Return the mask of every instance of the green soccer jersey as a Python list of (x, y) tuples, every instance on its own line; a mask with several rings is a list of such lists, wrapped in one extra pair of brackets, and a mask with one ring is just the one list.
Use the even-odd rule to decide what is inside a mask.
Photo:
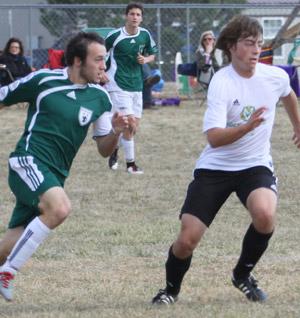
[(25, 123), (25, 129), (15, 149), (11, 156), (17, 155), (30, 154), (51, 167), (56, 171), (67, 178), (73, 160), (87, 134), (90, 124), (95, 121), (105, 112), (111, 110), (111, 102), (108, 93), (101, 86), (94, 84), (90, 84), (84, 85), (74, 84), (68, 79), (67, 68), (60, 70), (43, 70), (33, 73), (22, 79), (0, 89), (0, 102), (8, 106), (20, 102), (28, 102), (29, 104), (26, 122)]
[(139, 27), (138, 32), (134, 35), (130, 35), (126, 32), (125, 27), (123, 27), (110, 32), (106, 38), (106, 48), (109, 53), (108, 68), (107, 74), (110, 80), (106, 85), (107, 91), (115, 91), (122, 90), (134, 92), (138, 91), (142, 91), (143, 87), (142, 65), (137, 62), (138, 53), (145, 55), (145, 54), (152, 55), (157, 53), (157, 47), (148, 30)]

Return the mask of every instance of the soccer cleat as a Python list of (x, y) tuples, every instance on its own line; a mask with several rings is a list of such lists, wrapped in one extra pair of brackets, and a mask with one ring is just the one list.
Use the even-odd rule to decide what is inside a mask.
[(0, 270), (0, 293), (7, 301), (11, 301), (13, 297), (12, 296), (13, 293), (12, 292), (13, 287), (12, 285), (14, 278), (14, 274), (8, 271), (2, 271), (2, 267)]
[(142, 174), (144, 173), (142, 169), (141, 169), (134, 163), (133, 165), (127, 166), (127, 172), (130, 174)]
[(108, 162), (109, 168), (113, 170), (117, 170), (118, 168), (118, 149), (117, 147), (110, 157)]
[(166, 290), (164, 289), (160, 289), (158, 293), (152, 300), (152, 304), (161, 305), (167, 305), (174, 304), (178, 299), (177, 294), (176, 296), (174, 295), (167, 294)]
[(251, 273), (247, 278), (243, 279), (236, 279), (232, 276), (232, 282), (234, 286), (244, 293), (248, 300), (255, 302), (264, 302), (267, 298), (267, 294), (259, 288), (257, 284), (258, 283), (257, 281)]

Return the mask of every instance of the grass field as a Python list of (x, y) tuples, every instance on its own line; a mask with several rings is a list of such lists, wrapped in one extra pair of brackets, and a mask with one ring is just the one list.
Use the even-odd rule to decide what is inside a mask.
[[(158, 111), (145, 111), (137, 139), (137, 162), (145, 171), (145, 175), (133, 176), (126, 174), (123, 156), (119, 171), (113, 172), (107, 168), (107, 160), (99, 157), (93, 139), (87, 138), (74, 162), (66, 187), (73, 206), (72, 214), (50, 237), (21, 271), (15, 282), (15, 302), (7, 303), (0, 298), (0, 317), (63, 318), (88, 317), (130, 318), (139, 317), (189, 317), (227, 317), (248, 318), (300, 317), (300, 269), (299, 164), (300, 153), (291, 142), (292, 132), (284, 109), (279, 106), (273, 137), (273, 156), (279, 183), (278, 225), (268, 250), (254, 272), (261, 285), (269, 293), (269, 300), (264, 304), (250, 304), (241, 293), (231, 286), (230, 275), (239, 255), (242, 238), (249, 224), (248, 214), (233, 194), (227, 201), (199, 247), (195, 252), (191, 268), (185, 278), (179, 300), (174, 306), (165, 308), (151, 306), (150, 301), (159, 288), (164, 287), (164, 265), (168, 248), (177, 235), (179, 227), (178, 213), (184, 199), (187, 186), (191, 179), (195, 161), (205, 142), (201, 131), (204, 108), (200, 108), (195, 101), (185, 101), (178, 107), (161, 107)], [(0, 236), (4, 232), (14, 204), (14, 198), (7, 185), (7, 159), (22, 131), (26, 110), (14, 107), (0, 111), (1, 146), (0, 151), (0, 213)]]

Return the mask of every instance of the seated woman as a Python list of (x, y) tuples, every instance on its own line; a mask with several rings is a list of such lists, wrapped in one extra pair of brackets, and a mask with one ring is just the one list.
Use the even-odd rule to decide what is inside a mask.
[(215, 37), (213, 31), (209, 30), (202, 33), (200, 37), (199, 45), (196, 51), (196, 60), (198, 69), (202, 69), (205, 65), (212, 65), (215, 71), (219, 70), (219, 65), (215, 56)]
[[(18, 79), (27, 75), (32, 71), (26, 60), (24, 56), (24, 51), (22, 43), (19, 39), (15, 38), (10, 38), (7, 43), (3, 52), (0, 57), (0, 64), (5, 65), (7, 70), (9, 70), (14, 80)], [(0, 81), (0, 85), (2, 86), (10, 84), (12, 82), (12, 78), (8, 74), (7, 72), (2, 72)]]
[[(197, 77), (198, 82), (208, 85), (213, 73), (217, 71), (220, 67), (220, 66), (215, 56), (215, 37), (213, 31), (209, 30), (202, 33), (200, 37), (199, 45), (195, 53), (195, 62), (191, 63), (178, 64), (177, 70), (178, 74), (192, 76)], [(222, 62), (219, 63), (223, 65), (227, 63), (222, 56)]]

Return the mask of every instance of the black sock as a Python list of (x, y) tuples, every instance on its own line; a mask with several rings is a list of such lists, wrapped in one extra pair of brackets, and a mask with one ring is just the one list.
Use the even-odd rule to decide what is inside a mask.
[(126, 162), (127, 168), (131, 167), (135, 165), (135, 161), (131, 161), (133, 162)]
[(188, 270), (190, 266), (192, 257), (192, 255), (185, 259), (180, 259), (175, 256), (172, 251), (172, 245), (169, 250), (169, 253), (167, 261), (165, 265), (166, 271), (166, 292), (169, 294), (174, 295), (174, 296), (178, 294), (180, 290), (182, 281), (185, 274)]
[(267, 234), (259, 233), (254, 227), (252, 223), (248, 229), (244, 237), (242, 247), (242, 251), (238, 262), (236, 266), (233, 271), (234, 279), (242, 279), (248, 277), (250, 273), (257, 263), (267, 248), (269, 240), (272, 236), (273, 232)]

